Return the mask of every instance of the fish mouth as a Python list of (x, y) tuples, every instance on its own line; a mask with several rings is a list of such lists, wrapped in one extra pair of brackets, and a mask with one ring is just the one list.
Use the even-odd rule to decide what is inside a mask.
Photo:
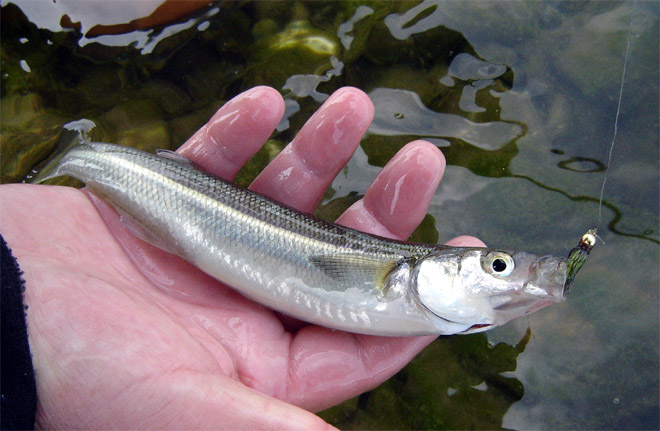
[(533, 297), (525, 295), (518, 298), (512, 299), (493, 309), (496, 311), (502, 313), (520, 316), (532, 313), (555, 303), (560, 302), (564, 298), (554, 298), (550, 297), (540, 298), (535, 296)]
[(567, 276), (567, 263), (566, 259), (553, 256), (543, 256), (538, 259), (535, 270), (524, 288), (524, 292), (532, 295), (539, 299), (547, 298), (550, 302), (558, 302), (565, 299)]
[(540, 300), (536, 297), (521, 297), (521, 298), (508, 301), (494, 308), (494, 310), (501, 311), (510, 311), (523, 308), (532, 308), (536, 303), (541, 302), (547, 302), (549, 303), (553, 301), (546, 301)]
[(531, 265), (528, 279), (520, 288), (503, 293), (492, 298), (493, 309), (500, 317), (508, 321), (534, 312), (553, 304), (565, 300), (564, 289), (566, 278), (566, 260), (553, 256), (543, 256)]

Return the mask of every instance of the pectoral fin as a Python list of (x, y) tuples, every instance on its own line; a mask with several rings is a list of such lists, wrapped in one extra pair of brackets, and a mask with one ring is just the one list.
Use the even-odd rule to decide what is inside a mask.
[(352, 287), (375, 287), (380, 290), (384, 290), (384, 282), (387, 276), (397, 265), (401, 261), (401, 257), (397, 256), (388, 257), (351, 254), (340, 254), (336, 255), (331, 255), (313, 256), (309, 259), (312, 264), (318, 268), (325, 274), (337, 282), (338, 289), (346, 289)]

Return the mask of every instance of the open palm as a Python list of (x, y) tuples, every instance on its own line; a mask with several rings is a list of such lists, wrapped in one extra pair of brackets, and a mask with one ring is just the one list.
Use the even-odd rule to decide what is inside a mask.
[[(7, 185), (0, 187), (0, 230), (25, 274), (29, 340), (37, 378), (38, 425), (45, 428), (315, 429), (329, 426), (309, 411), (319, 411), (376, 386), (399, 370), (434, 337), (386, 338), (351, 334), (294, 321), (245, 298), (181, 260), (135, 238), (122, 225), (114, 211), (93, 195), (65, 187)], [(373, 106), (364, 92), (346, 87), (333, 94), (303, 128), (295, 139), (258, 177), (250, 188), (303, 211), (312, 211), (336, 174), (347, 162), (373, 118)], [(432, 144), (417, 140), (403, 148), (382, 171), (363, 198), (341, 215), (339, 223), (383, 236), (406, 239), (423, 217), (444, 170), (444, 157)], [(229, 101), (179, 151), (207, 170), (229, 180), (258, 149), (283, 117), (283, 98), (273, 89), (258, 86)], [(475, 238), (463, 237), (452, 240), (454, 245), (483, 245)]]

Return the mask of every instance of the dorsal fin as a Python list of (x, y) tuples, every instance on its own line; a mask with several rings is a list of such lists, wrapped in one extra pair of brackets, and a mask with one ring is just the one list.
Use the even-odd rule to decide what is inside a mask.
[(176, 162), (191, 165), (193, 165), (193, 162), (185, 156), (179, 153), (170, 150), (164, 149), (156, 149), (156, 155), (165, 158), (169, 159)]

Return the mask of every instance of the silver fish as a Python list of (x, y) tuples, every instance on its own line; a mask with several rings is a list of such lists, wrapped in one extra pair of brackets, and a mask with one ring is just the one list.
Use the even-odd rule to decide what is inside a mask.
[(129, 148), (105, 143), (82, 143), (72, 147), (57, 160), (49, 172), (44, 172), (37, 181), (65, 175), (80, 179), (93, 191), (111, 203), (134, 230), (139, 226), (139, 236), (159, 247), (183, 258), (218, 280), (232, 287), (247, 297), (268, 307), (302, 320), (327, 327), (358, 333), (391, 336), (408, 336), (428, 334), (474, 333), (498, 326), (563, 299), (567, 274), (567, 259), (487, 248), (460, 248), (390, 240), (324, 221), (281, 205), (261, 195), (238, 187), (201, 170), (182, 156), (172, 153), (152, 154)]

